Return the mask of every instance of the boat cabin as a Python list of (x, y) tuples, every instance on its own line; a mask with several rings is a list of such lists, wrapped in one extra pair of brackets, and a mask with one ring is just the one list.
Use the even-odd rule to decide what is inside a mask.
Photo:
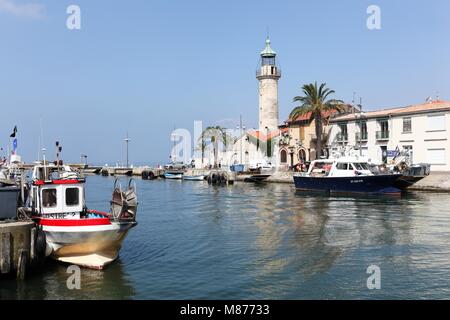
[(30, 205), (38, 215), (56, 218), (79, 218), (85, 207), (84, 190), (84, 179), (79, 177), (77, 173), (72, 171), (68, 167), (62, 168), (54, 166), (36, 166), (33, 171), (33, 179), (30, 197)]
[(347, 177), (363, 175), (374, 175), (371, 171), (368, 163), (360, 160), (356, 160), (353, 158), (341, 158), (337, 159), (330, 159), (316, 160), (312, 162), (309, 168), (308, 173), (309, 176), (326, 177)]

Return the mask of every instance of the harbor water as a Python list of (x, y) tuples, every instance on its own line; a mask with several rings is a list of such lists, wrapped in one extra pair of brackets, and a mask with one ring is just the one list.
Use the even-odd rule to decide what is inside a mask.
[[(25, 282), (7, 278), (0, 281), (0, 299), (388, 299), (450, 299), (450, 194), (438, 193), (410, 192), (400, 197), (377, 197), (331, 196), (295, 192), (292, 184), (263, 184), (239, 183), (225, 187), (213, 187), (204, 182), (165, 180), (144, 181), (136, 179), (139, 201), (138, 226), (131, 231), (125, 241), (118, 260), (103, 271), (81, 269), (81, 288), (69, 290), (67, 283), (70, 276), (66, 265), (50, 261), (29, 273)], [(89, 209), (108, 211), (114, 180), (110, 177), (88, 176), (86, 195)], [(378, 266), (381, 272), (380, 289), (367, 289), (368, 266)]]

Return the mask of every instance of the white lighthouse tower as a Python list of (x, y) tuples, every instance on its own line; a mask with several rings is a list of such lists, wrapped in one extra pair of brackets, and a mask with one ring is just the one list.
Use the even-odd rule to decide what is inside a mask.
[(259, 131), (264, 132), (268, 130), (274, 130), (278, 129), (279, 122), (278, 101), (278, 81), (281, 76), (281, 72), (278, 68), (276, 62), (276, 52), (271, 49), (269, 37), (267, 38), (265, 47), (261, 54), (261, 64), (255, 75), (259, 82)]

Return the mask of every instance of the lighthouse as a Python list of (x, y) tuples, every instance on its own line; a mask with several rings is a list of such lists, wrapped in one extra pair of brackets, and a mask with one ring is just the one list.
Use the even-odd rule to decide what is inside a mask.
[(256, 77), (259, 82), (259, 131), (265, 132), (268, 130), (274, 130), (278, 129), (279, 120), (278, 103), (278, 81), (282, 75), (276, 63), (276, 52), (271, 48), (270, 43), (271, 43), (269, 38), (267, 37), (264, 50), (260, 54), (261, 58), (259, 68), (256, 73)]

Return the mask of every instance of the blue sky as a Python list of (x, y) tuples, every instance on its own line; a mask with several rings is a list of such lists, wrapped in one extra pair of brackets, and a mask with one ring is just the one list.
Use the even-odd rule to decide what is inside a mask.
[[(205, 126), (216, 123), (234, 127), (241, 113), (248, 128), (257, 126), (258, 97), (255, 71), (268, 29), (283, 73), (279, 86), (281, 120), (285, 119), (294, 105), (291, 98), (299, 93), (301, 85), (314, 81), (325, 82), (336, 91), (336, 97), (351, 102), (354, 90), (361, 97), (365, 110), (418, 103), (438, 93), (441, 99), (450, 100), (450, 42), (448, 36), (450, 29), (450, 2), (446, 0), (424, 1), (364, 1), (265, 1), (142, 0), (126, 1), (87, 0), (55, 1), (31, 0), (0, 0), (0, 36), (2, 43), (0, 54), (0, 146), (6, 149), (9, 134), (14, 125), (18, 125), (19, 151), (27, 161), (37, 158), (40, 124), (42, 118), (45, 145), (51, 155), (55, 139), (62, 142), (65, 161), (78, 161), (81, 153), (86, 153), (90, 162), (125, 161), (125, 147), (123, 139), (128, 131), (131, 138), (130, 157), (133, 162), (162, 163), (168, 161), (171, 146), (170, 133), (174, 126), (193, 130), (193, 120), (202, 120)], [(81, 30), (67, 30), (66, 25), (66, 9), (71, 3), (81, 7)], [(367, 6), (375, 4), (381, 8), (381, 30), (367, 30)]]

